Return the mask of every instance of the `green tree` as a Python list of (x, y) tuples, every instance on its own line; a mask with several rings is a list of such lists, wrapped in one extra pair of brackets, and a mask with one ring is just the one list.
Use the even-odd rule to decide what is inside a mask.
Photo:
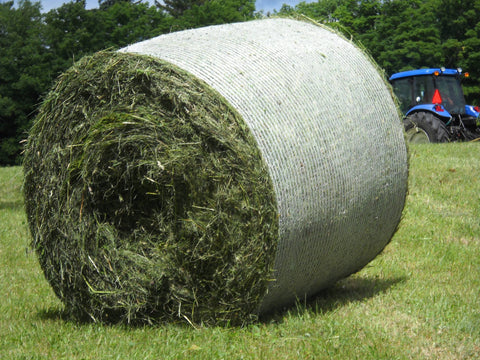
[(423, 66), (422, 59), (427, 58), (438, 62), (441, 55), (439, 48), (439, 33), (435, 25), (435, 12), (426, 5), (426, 1), (418, 0), (365, 0), (361, 1), (353, 0), (320, 0), (314, 3), (300, 3), (294, 9), (341, 31), (347, 36), (351, 36), (358, 42), (362, 43), (377, 61), (389, 72), (397, 71), (408, 68)]
[(205, 0), (167, 0), (159, 1), (155, 0), (155, 5), (162, 10), (176, 18), (177, 18), (184, 14), (185, 11), (190, 10), (196, 5), (201, 5), (205, 3)]
[(382, 46), (372, 52), (382, 66), (390, 73), (408, 69), (424, 67), (444, 66), (444, 58), (441, 46), (440, 33), (437, 24), (437, 20), (435, 10), (428, 1), (412, 0), (408, 0), (402, 1), (396, 0), (385, 3), (383, 7), (382, 21), (378, 25), (377, 31), (374, 39)]
[(293, 7), (284, 3), (277, 14), (284, 15), (291, 15), (295, 13), (299, 13), (323, 23), (327, 23), (331, 25), (336, 23), (340, 20), (334, 16), (334, 14), (337, 8), (344, 5), (346, 2), (346, 0), (319, 0), (316, 2), (312, 2), (308, 3), (303, 1)]
[(97, 9), (90, 10), (86, 10), (85, 6), (86, 4), (85, 0), (79, 1), (72, 1), (48, 12), (45, 16), (46, 29), (45, 34), (46, 38), (52, 58), (51, 68), (58, 74), (73, 64), (74, 61), (79, 59), (85, 55), (104, 48), (107, 29), (107, 25), (104, 18), (101, 15), (101, 11)]
[(379, 14), (382, 3), (380, 0), (366, 0), (362, 1), (352, 0), (318, 0), (317, 2), (307, 3), (305, 1), (301, 2), (294, 7), (284, 4), (279, 12), (282, 15), (289, 15), (293, 13), (299, 13), (326, 24), (341, 31), (349, 36), (352, 35), (356, 36), (361, 34), (365, 34), (374, 28), (376, 20)]
[(14, 8), (13, 1), (0, 4), (0, 135), (0, 164), (14, 164), (18, 162), (21, 149), (19, 142), (26, 137), (26, 133), (30, 125), (34, 110), (40, 99), (41, 94), (51, 81), (52, 72), (48, 65), (49, 57), (47, 45), (44, 41), (44, 25), (42, 21), (40, 2), (34, 3), (27, 0), (23, 0), (18, 3), (18, 7)]
[(476, 0), (432, 0), (432, 4), (437, 11), (438, 24), (444, 59), (444, 65), (447, 67), (461, 67), (473, 75), (464, 81), (464, 91), (468, 102), (476, 104), (480, 104), (480, 66), (480, 1)]
[(165, 14), (154, 6), (150, 6), (146, 3), (120, 0), (115, 1), (103, 2), (100, 9), (85, 10), (85, 0), (64, 3), (61, 7), (49, 11), (45, 17), (46, 29), (46, 39), (49, 45), (49, 50), (54, 60), (52, 67), (58, 73), (65, 70), (76, 60), (87, 54), (107, 48), (117, 48), (155, 36), (168, 31), (170, 27), (170, 22)]
[[(469, 103), (477, 105), (480, 105), (480, 21), (479, 19), (474, 26), (466, 31), (462, 49), (463, 59), (460, 65), (473, 75), (464, 82), (464, 89), (465, 95)], [(476, 18), (480, 19), (480, 16)]]
[(106, 10), (112, 6), (118, 3), (132, 3), (132, 0), (98, 0), (100, 10)]
[(150, 6), (146, 3), (135, 3), (124, 1), (120, 1), (107, 8), (104, 12), (100, 11), (98, 15), (101, 15), (106, 29), (104, 43), (104, 47), (118, 48), (156, 36), (169, 31), (171, 26), (171, 18), (155, 6)]
[[(0, 4), (0, 49), (2, 54), (0, 61), (0, 164), (12, 164), (18, 162), (20, 151), (19, 141), (24, 138), (34, 116), (41, 97), (49, 88), (54, 78), (83, 56), (105, 48), (117, 48), (174, 30), (231, 22), (248, 20), (254, 17), (255, 7), (255, 0), (205, 0), (189, 1), (187, 5), (176, 13), (171, 9), (176, 18), (163, 8), (149, 5), (145, 2), (129, 0), (100, 0), (100, 8), (87, 10), (85, 6), (85, 0), (75, 0), (65, 4), (42, 15), (40, 3), (33, 3), (28, 0), (21, 0), (16, 10), (12, 1)], [(164, 2), (173, 7), (176, 1)]]
[(174, 28), (176, 30), (191, 28), (195, 28), (203, 26), (237, 22), (249, 20), (254, 18), (255, 8), (255, 0), (206, 0), (202, 5), (193, 5), (191, 9), (187, 10), (173, 22)]

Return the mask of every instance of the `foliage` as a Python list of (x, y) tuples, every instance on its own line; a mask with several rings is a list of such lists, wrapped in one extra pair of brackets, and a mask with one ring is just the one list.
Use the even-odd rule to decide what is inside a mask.
[[(146, 3), (118, 2), (109, 7), (107, 16), (104, 16), (106, 27), (106, 40), (102, 48), (117, 48), (151, 38), (170, 31), (170, 20), (165, 14), (161, 12), (154, 6), (150, 6)], [(102, 49), (101, 46), (98, 50)]]
[(55, 78), (83, 56), (107, 48), (115, 49), (171, 31), (227, 22), (242, 21), (253, 18), (254, 4), (253, 0), (203, 1), (191, 1), (192, 4), (182, 17), (173, 18), (160, 8), (141, 1), (111, 0), (101, 1), (99, 9), (87, 9), (85, 0), (71, 1), (45, 14), (41, 13), (41, 3), (33, 3), (28, 0), (21, 0), (15, 9), (13, 1), (0, 4), (0, 49), (2, 53), (0, 60), (0, 164), (13, 164), (20, 161), (20, 142), (26, 135), (41, 99)]
[[(98, 0), (100, 10), (106, 10), (110, 7), (116, 4), (123, 3), (133, 3), (133, 0)], [(80, 1), (85, 1), (83, 0), (76, 0), (77, 2)]]
[(72, 2), (66, 3), (57, 9), (54, 9), (44, 15), (45, 29), (45, 37), (48, 44), (48, 50), (52, 57), (50, 65), (56, 75), (73, 64), (74, 59), (78, 59), (91, 51), (102, 49), (105, 37), (105, 23), (96, 16), (97, 11), (87, 11), (85, 8), (86, 2), (83, 0), (78, 2)]
[[(372, 40), (377, 46), (373, 46), (370, 50), (381, 66), (385, 68), (389, 73), (426, 66), (425, 59), (427, 59), (431, 67), (438, 66), (442, 66), (439, 34), (438, 29), (434, 26), (435, 22), (435, 15), (429, 9), (427, 4), (423, 3), (419, 0), (406, 0), (384, 3), (382, 17), (384, 21), (378, 24), (379, 28)], [(366, 45), (368, 49), (370, 45)]]
[(316, 20), (327, 24), (340, 30), (359, 41), (367, 48), (373, 57), (388, 74), (404, 70), (425, 67), (461, 67), (471, 73), (472, 77), (464, 85), (467, 102), (475, 104), (480, 104), (480, 72), (476, 72), (480, 67), (480, 23), (480, 2), (473, 0), (391, 0), (387, 1), (375, 0), (319, 0), (315, 2), (309, 3), (302, 2), (293, 8), (286, 5), (280, 10), (280, 14), (302, 13)]
[(39, 3), (34, 4), (27, 0), (22, 0), (17, 10), (13, 6), (13, 1), (0, 4), (0, 138), (0, 164), (14, 164), (20, 152), (19, 142), (25, 137), (30, 124), (30, 116), (39, 101), (39, 96), (50, 84), (52, 73), (48, 66), (49, 56), (45, 43)]
[(189, 9), (184, 11), (181, 17), (174, 22), (176, 29), (194, 28), (209, 25), (213, 25), (245, 21), (253, 18), (255, 9), (255, 0), (209, 0), (200, 5), (192, 5)]
[[(149, 6), (146, 2), (129, 0), (101, 0), (99, 9), (85, 9), (85, 0), (74, 0), (42, 15), (40, 3), (33, 3), (29, 0), (22, 0), (14, 8), (12, 0), (0, 4), (0, 128), (0, 164), (13, 164), (19, 161), (20, 142), (29, 128), (41, 96), (46, 92), (53, 79), (84, 55), (106, 48), (116, 48), (167, 32), (208, 25), (248, 20), (255, 17), (255, 0), (175, 0), (157, 1), (155, 6)], [(438, 66), (459, 67), (471, 73), (471, 77), (463, 83), (468, 104), (480, 105), (480, 2), (475, 0), (319, 0), (311, 3), (301, 2), (295, 6), (283, 5), (277, 14), (286, 15), (300, 13), (336, 28), (359, 41), (368, 49), (373, 57), (388, 74), (407, 69)]]
[(85, 0), (67, 3), (57, 9), (53, 9), (45, 15), (46, 31), (46, 41), (49, 45), (49, 51), (52, 55), (52, 61), (51, 65), (57, 74), (63, 71), (83, 56), (105, 48), (117, 48), (155, 36), (167, 31), (169, 26), (165, 22), (166, 16), (154, 7), (144, 3), (133, 3), (129, 1), (117, 1), (104, 6), (99, 9), (85, 10)]
[(155, 0), (156, 6), (168, 13), (174, 17), (177, 18), (184, 14), (184, 12), (191, 9), (195, 6), (200, 6), (202, 5), (207, 1), (203, 0), (165, 0), (161, 1)]

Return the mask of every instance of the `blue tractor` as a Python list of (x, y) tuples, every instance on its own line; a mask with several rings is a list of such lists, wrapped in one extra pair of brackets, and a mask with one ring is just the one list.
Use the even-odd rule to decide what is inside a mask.
[(464, 140), (472, 140), (480, 138), (480, 110), (478, 106), (467, 105), (461, 85), (462, 77), (468, 77), (468, 73), (462, 74), (462, 69), (429, 68), (400, 72), (392, 75), (389, 80), (393, 87), (394, 92), (399, 100), (401, 110), (404, 115), (404, 125), (408, 141), (417, 143), (426, 142), (434, 143)]

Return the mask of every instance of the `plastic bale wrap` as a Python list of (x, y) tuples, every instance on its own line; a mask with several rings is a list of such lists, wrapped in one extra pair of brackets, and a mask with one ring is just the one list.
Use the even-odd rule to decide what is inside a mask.
[(72, 315), (107, 322), (154, 323), (180, 320), (206, 324), (244, 324), (255, 320), (261, 314), (292, 303), (299, 297), (312, 295), (334, 282), (359, 270), (385, 248), (399, 224), (407, 189), (407, 156), (401, 123), (389, 89), (371, 60), (355, 45), (331, 31), (310, 23), (286, 19), (270, 19), (177, 32), (141, 42), (115, 52), (102, 52), (84, 58), (62, 75), (45, 99), (28, 139), (24, 160), (26, 209), (35, 249), (47, 280)]

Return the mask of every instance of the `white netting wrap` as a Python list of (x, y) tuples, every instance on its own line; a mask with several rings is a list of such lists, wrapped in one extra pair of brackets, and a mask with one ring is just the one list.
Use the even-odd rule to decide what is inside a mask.
[(363, 52), (351, 43), (331, 31), (310, 23), (285, 19), (269, 19), (236, 24), (224, 25), (173, 33), (129, 46), (120, 51), (150, 55), (171, 62), (204, 81), (221, 94), (241, 114), (251, 130), (270, 172), (277, 200), (280, 226), (274, 278), (262, 303), (261, 310), (265, 311), (318, 291), (329, 284), (360, 269), (377, 255), (390, 240), (400, 220), (407, 189), (407, 155), (400, 120), (389, 90), (375, 67)]

